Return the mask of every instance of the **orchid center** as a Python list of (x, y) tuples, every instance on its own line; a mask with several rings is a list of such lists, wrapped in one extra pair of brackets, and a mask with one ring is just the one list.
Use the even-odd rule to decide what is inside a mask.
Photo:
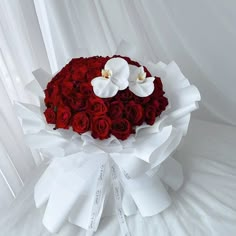
[(111, 77), (112, 75), (112, 71), (108, 69), (102, 69), (102, 77), (106, 78), (107, 79)]
[(144, 72), (140, 72), (137, 77), (136, 79), (138, 83), (143, 83), (145, 81), (146, 77), (146, 73)]

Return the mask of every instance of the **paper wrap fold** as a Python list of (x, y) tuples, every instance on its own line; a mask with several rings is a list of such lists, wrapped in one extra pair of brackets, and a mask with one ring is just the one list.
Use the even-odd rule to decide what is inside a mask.
[[(26, 141), (31, 148), (39, 150), (49, 163), (48, 167), (36, 185), (34, 195), (36, 207), (41, 207), (46, 204), (46, 208), (43, 219), (43, 223), (48, 230), (53, 233), (59, 231), (66, 221), (93, 232), (97, 230), (101, 217), (117, 214), (123, 232), (126, 232), (126, 225), (121, 223), (125, 216), (135, 214), (138, 210), (142, 216), (152, 216), (166, 209), (171, 203), (171, 199), (166, 188), (177, 190), (183, 182), (182, 167), (171, 155), (177, 148), (182, 138), (186, 133), (190, 119), (190, 113), (199, 107), (197, 103), (201, 98), (198, 89), (189, 83), (174, 61), (167, 65), (161, 62), (156, 64), (143, 61), (143, 65), (147, 66), (152, 75), (161, 77), (165, 92), (169, 102), (167, 110), (158, 118), (153, 126), (144, 125), (136, 129), (136, 134), (123, 141), (118, 140), (113, 136), (106, 140), (101, 141), (92, 138), (89, 132), (79, 135), (70, 130), (53, 130), (53, 126), (47, 124), (43, 114), (44, 107), (43, 100), (44, 95), (43, 91), (53, 76), (43, 70), (39, 69), (33, 73), (36, 79), (26, 87), (36, 95), (40, 97), (41, 107), (28, 104), (16, 103), (15, 106), (22, 123)], [(124, 43), (118, 49), (116, 54), (129, 55), (130, 50), (133, 59), (141, 60), (133, 48)]]

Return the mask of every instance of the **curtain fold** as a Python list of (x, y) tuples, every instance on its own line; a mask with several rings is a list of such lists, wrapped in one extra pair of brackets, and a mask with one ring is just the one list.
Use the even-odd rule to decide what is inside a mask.
[(0, 178), (0, 209), (7, 208), (12, 201), (17, 197), (25, 183), (28, 179), (32, 171), (41, 160), (40, 156), (36, 153), (32, 154), (30, 150), (25, 145), (21, 126), (13, 107), (14, 101), (38, 103), (37, 99), (24, 89), (25, 85), (33, 79), (32, 70), (42, 67), (50, 72), (50, 68), (35, 9), (34, 4), (31, 0), (13, 1), (2, 0), (0, 6), (0, 102)]
[[(25, 182), (28, 178), (31, 171), (35, 166), (35, 162), (33, 157), (30, 151), (26, 146), (24, 142), (22, 129), (14, 111), (12, 105), (3, 85), (2, 81), (0, 80), (0, 130), (0, 179), (0, 209), (8, 206), (11, 202), (19, 193)], [(0, 79), (3, 78), (0, 75)]]

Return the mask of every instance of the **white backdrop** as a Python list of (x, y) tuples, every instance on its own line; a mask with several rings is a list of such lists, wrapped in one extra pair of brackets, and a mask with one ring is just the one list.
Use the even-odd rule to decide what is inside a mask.
[[(142, 53), (155, 62), (161, 60), (167, 63), (172, 60), (176, 61), (190, 81), (198, 87), (202, 96), (201, 109), (193, 114), (194, 118), (212, 122), (206, 123), (206, 127), (214, 122), (221, 124), (219, 130), (235, 130), (236, 120), (236, 77), (235, 55), (236, 51), (236, 1), (232, 0), (223, 1), (217, 0), (181, 0), (177, 1), (171, 0), (133, 0), (129, 1), (123, 0), (33, 0), (1, 0), (0, 11), (0, 131), (0, 209), (6, 209), (13, 199), (17, 196), (30, 175), (31, 170), (40, 163), (40, 156), (32, 155), (23, 142), (21, 128), (11, 104), (16, 100), (27, 102), (38, 102), (23, 90), (25, 85), (32, 80), (31, 71), (39, 67), (54, 72), (58, 70), (72, 57), (80, 57), (86, 47), (91, 55), (105, 55), (114, 53), (115, 49), (122, 39), (135, 45)], [(205, 131), (205, 137), (212, 132), (213, 128)], [(213, 134), (220, 137), (220, 133)]]

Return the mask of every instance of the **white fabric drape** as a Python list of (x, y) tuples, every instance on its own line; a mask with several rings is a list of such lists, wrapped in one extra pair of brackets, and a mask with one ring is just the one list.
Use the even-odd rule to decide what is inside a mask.
[(50, 69), (36, 14), (34, 8), (33, 2), (28, 0), (18, 1), (12, 1), (2, 0), (0, 6), (0, 102), (0, 181), (0, 209), (5, 208), (10, 204), (13, 199), (17, 196), (32, 170), (40, 161), (40, 157), (35, 153), (34, 157), (24, 143), (22, 130), (12, 105), (13, 101), (32, 102), (37, 102), (32, 96), (24, 90), (24, 86), (32, 80), (32, 70), (42, 67), (50, 71)]
[[(0, 210), (7, 210), (9, 205), (21, 191), (24, 184), (31, 176), (30, 172), (40, 163), (41, 159), (37, 153), (33, 155), (24, 143), (20, 124), (17, 119), (12, 106), (14, 100), (26, 102), (37, 102), (31, 95), (24, 90), (24, 86), (32, 79), (31, 71), (40, 67), (48, 71), (57, 72), (70, 58), (83, 56), (85, 47), (91, 55), (112, 55), (121, 40), (125, 40), (134, 45), (145, 55), (154, 62), (161, 60), (168, 63), (173, 59), (177, 62), (188, 79), (199, 88), (202, 98), (199, 111), (195, 112), (194, 117), (202, 120), (209, 121), (204, 123), (198, 121), (187, 141), (176, 157), (181, 159), (189, 174), (192, 170), (195, 174), (193, 181), (208, 179), (206, 183), (206, 188), (215, 184), (214, 177), (220, 181), (219, 189), (228, 183), (223, 192), (226, 196), (206, 194), (202, 189), (188, 188), (187, 197), (179, 196), (187, 205), (178, 205), (182, 213), (186, 210), (185, 218), (179, 219), (180, 224), (166, 225), (167, 216), (158, 220), (153, 218), (153, 224), (158, 223), (174, 231), (177, 226), (181, 233), (187, 228), (182, 221), (188, 218), (189, 211), (194, 210), (198, 212), (213, 199), (218, 199), (215, 203), (219, 210), (228, 208), (224, 216), (219, 214), (218, 220), (223, 217), (225, 227), (218, 228), (218, 232), (227, 228), (226, 225), (234, 219), (235, 205), (231, 201), (235, 192), (235, 170), (234, 147), (236, 118), (236, 97), (235, 92), (236, 82), (235, 77), (236, 71), (234, 55), (236, 54), (236, 30), (234, 22), (236, 22), (236, 1), (204, 0), (195, 1), (183, 0), (176, 1), (152, 0), (133, 0), (129, 1), (123, 0), (46, 0), (1, 0), (0, 9), (0, 133)], [(201, 200), (196, 197), (196, 191), (203, 191), (206, 197), (202, 204), (198, 205)], [(209, 164), (196, 170), (194, 168), (200, 165), (202, 154)], [(212, 143), (202, 142), (196, 146), (202, 135), (212, 140)], [(188, 157), (191, 148), (195, 150), (196, 159)], [(234, 228), (229, 223), (228, 228), (229, 235), (233, 235)], [(214, 215), (210, 219), (204, 214), (205, 223), (214, 221)], [(214, 149), (215, 144), (222, 152), (220, 157)], [(209, 123), (214, 122), (221, 123), (220, 128)], [(216, 171), (205, 169), (214, 166)], [(199, 153), (199, 150), (206, 150), (205, 154)], [(171, 217), (172, 211), (165, 213)], [(161, 230), (160, 228), (160, 235), (166, 235)], [(76, 231), (70, 228), (71, 234)], [(192, 178), (190, 173), (186, 178)], [(215, 212), (208, 209), (213, 215)], [(215, 135), (218, 139), (214, 142)], [(215, 208), (211, 204), (210, 209)]]

